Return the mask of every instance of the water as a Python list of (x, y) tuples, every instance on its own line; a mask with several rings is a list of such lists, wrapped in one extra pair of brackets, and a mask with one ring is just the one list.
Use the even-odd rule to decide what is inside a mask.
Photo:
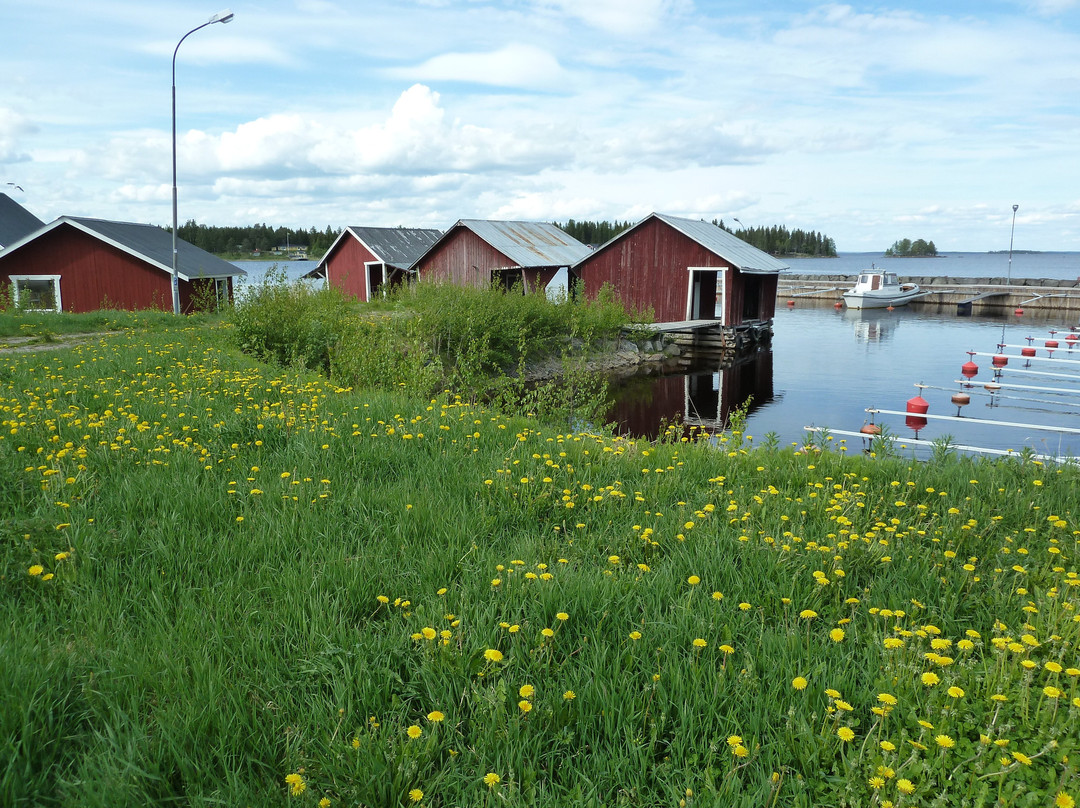
[[(838, 274), (853, 275), (873, 265), (896, 273), (902, 277), (925, 276), (973, 278), (982, 277), (1009, 277), (1009, 253), (950, 253), (935, 257), (887, 258), (878, 253), (841, 253), (835, 258), (782, 259), (790, 266), (790, 274)], [(1080, 252), (1017, 253), (1012, 254), (1011, 278), (1048, 278), (1071, 281), (1080, 280)]]
[[(806, 425), (857, 432), (870, 418), (867, 407), (905, 411), (907, 400), (919, 394), (916, 382), (932, 386), (920, 393), (930, 404), (931, 415), (955, 415), (958, 407), (949, 400), (960, 389), (961, 367), (968, 359), (967, 350), (995, 353), (999, 342), (1026, 345), (1029, 334), (1040, 347), (1052, 328), (1077, 327), (1052, 316), (957, 317), (953, 306), (937, 312), (902, 309), (855, 311), (803, 304), (794, 309), (782, 308), (777, 313), (771, 351), (761, 351), (730, 369), (700, 367), (688, 374), (634, 379), (613, 388), (617, 401), (611, 415), (626, 433), (653, 438), (666, 423), (677, 419), (714, 426), (751, 395), (746, 430), (759, 445), (768, 432), (775, 433), (781, 445), (806, 443)], [(1070, 352), (1065, 349), (1064, 334), (1057, 334), (1062, 349), (1054, 353), (1063, 378), (1021, 374), (1024, 362), (1011, 358), (1000, 381), (1036, 386), (1068, 388), (1077, 392), (1070, 396), (1018, 390), (992, 400), (981, 384), (991, 379), (990, 356), (974, 358), (979, 367), (969, 405), (961, 409), (964, 417), (1080, 428), (1080, 343)], [(1036, 430), (930, 420), (917, 436), (928, 441), (950, 434), (954, 443), (1002, 449), (1029, 447), (1041, 454), (1080, 453), (1080, 435), (1064, 436)], [(902, 416), (877, 416), (874, 420), (902, 439), (916, 437)], [(1055, 371), (1053, 362), (1035, 361), (1030, 370)], [(847, 438), (852, 448), (862, 448), (862, 438)], [(1018, 355), (1020, 349), (1007, 349), (1007, 354)]]

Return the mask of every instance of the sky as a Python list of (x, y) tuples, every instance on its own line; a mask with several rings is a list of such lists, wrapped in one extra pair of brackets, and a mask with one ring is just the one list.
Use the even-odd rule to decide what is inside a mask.
[(178, 220), (220, 225), (448, 227), (460, 218), (638, 221), (650, 212), (821, 231), (843, 252), (884, 250), (900, 238), (932, 240), (940, 251), (1021, 250), (1080, 250), (1080, 0), (889, 0), (864, 4), (695, 0), (232, 0), (233, 20), (183, 35), (224, 9), (187, 0), (0, 0), (0, 189), (46, 222), (66, 214), (168, 225), (172, 218), (171, 69), (176, 50)]

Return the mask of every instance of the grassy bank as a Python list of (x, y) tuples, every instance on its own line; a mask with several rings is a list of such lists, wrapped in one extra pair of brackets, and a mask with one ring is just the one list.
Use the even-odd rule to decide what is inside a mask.
[(0, 356), (0, 694), (0, 803), (7, 805), (680, 805), (1071, 805), (1078, 792), (1076, 725), (1080, 714), (1076, 469), (961, 460), (925, 465), (824, 452), (744, 451), (735, 435), (716, 446), (673, 441), (654, 445), (554, 429), (459, 401), (340, 387), (317, 376), (267, 367), (234, 352), (224, 328), (191, 327), (179, 332), (120, 334), (59, 352)]

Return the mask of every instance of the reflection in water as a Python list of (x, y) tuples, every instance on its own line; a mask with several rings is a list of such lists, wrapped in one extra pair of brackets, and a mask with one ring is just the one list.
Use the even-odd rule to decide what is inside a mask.
[(900, 326), (904, 314), (900, 311), (889, 311), (885, 309), (866, 309), (858, 310), (845, 308), (842, 313), (843, 320), (852, 324), (856, 342), (861, 343), (875, 343), (887, 341), (892, 338), (892, 331)]
[(636, 437), (653, 438), (663, 431), (666, 424), (682, 424), (687, 432), (692, 428), (709, 432), (721, 431), (727, 424), (732, 411), (750, 400), (746, 411), (751, 413), (774, 400), (773, 383), (773, 355), (771, 350), (760, 350), (740, 358), (735, 364), (720, 369), (715, 361), (712, 365), (697, 365), (678, 373), (655, 376), (638, 376), (613, 383), (611, 391), (616, 403), (608, 415), (608, 420), (618, 423), (618, 432)]

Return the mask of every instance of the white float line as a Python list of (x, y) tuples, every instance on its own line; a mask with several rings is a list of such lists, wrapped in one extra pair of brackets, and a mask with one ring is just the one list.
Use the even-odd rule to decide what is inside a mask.
[(874, 414), (883, 414), (915, 417), (936, 420), (1021, 428), (1072, 434), (1080, 434), (1080, 428), (1061, 427), (1046, 425), (1021, 423), (978, 418), (938, 415), (872, 408), (866, 408), (866, 412)]
[[(1070, 359), (1063, 359), (1055, 357), (1024, 356), (1010, 355), (1005, 355), (1007, 359), (1012, 360), (1035, 361), (1051, 361), (1055, 363), (1065, 364), (1080, 365), (1080, 360)], [(977, 356), (988, 356), (992, 357), (1002, 355), (997, 353), (987, 352), (971, 352)]]
[[(989, 384), (995, 385), (999, 388), (1009, 388), (1013, 389), (1046, 392), (1059, 393), (1071, 395), (1080, 395), (1080, 389), (1074, 389), (1047, 387), (1004, 382), (991, 381), (981, 383), (968, 380), (954, 380), (954, 382), (972, 388), (985, 387)], [(944, 390), (947, 388), (934, 388)]]
[(1024, 368), (1010, 367), (1006, 366), (1001, 368), (991, 368), (997, 376), (1006, 372), (1013, 374), (1019, 374), (1045, 376), (1064, 379), (1072, 381), (1073, 380), (1080, 382), (1080, 374), (1070, 373), (1068, 368), (1061, 371), (1040, 371)]
[[(840, 430), (835, 430), (824, 427), (805, 426), (804, 429), (809, 432), (826, 432), (832, 435), (837, 435), (859, 437), (872, 440), (886, 437), (903, 447), (909, 444), (931, 447), (938, 446), (938, 442), (921, 439), (907, 439), (894, 436), (870, 435), (860, 432)], [(949, 443), (949, 449), (1003, 456), (1021, 456), (1020, 451), (1011, 449), (1006, 450)], [(1037, 454), (1032, 454), (1030, 458), (1042, 461), (1069, 463), (1075, 464), (1080, 461), (1076, 458)]]

